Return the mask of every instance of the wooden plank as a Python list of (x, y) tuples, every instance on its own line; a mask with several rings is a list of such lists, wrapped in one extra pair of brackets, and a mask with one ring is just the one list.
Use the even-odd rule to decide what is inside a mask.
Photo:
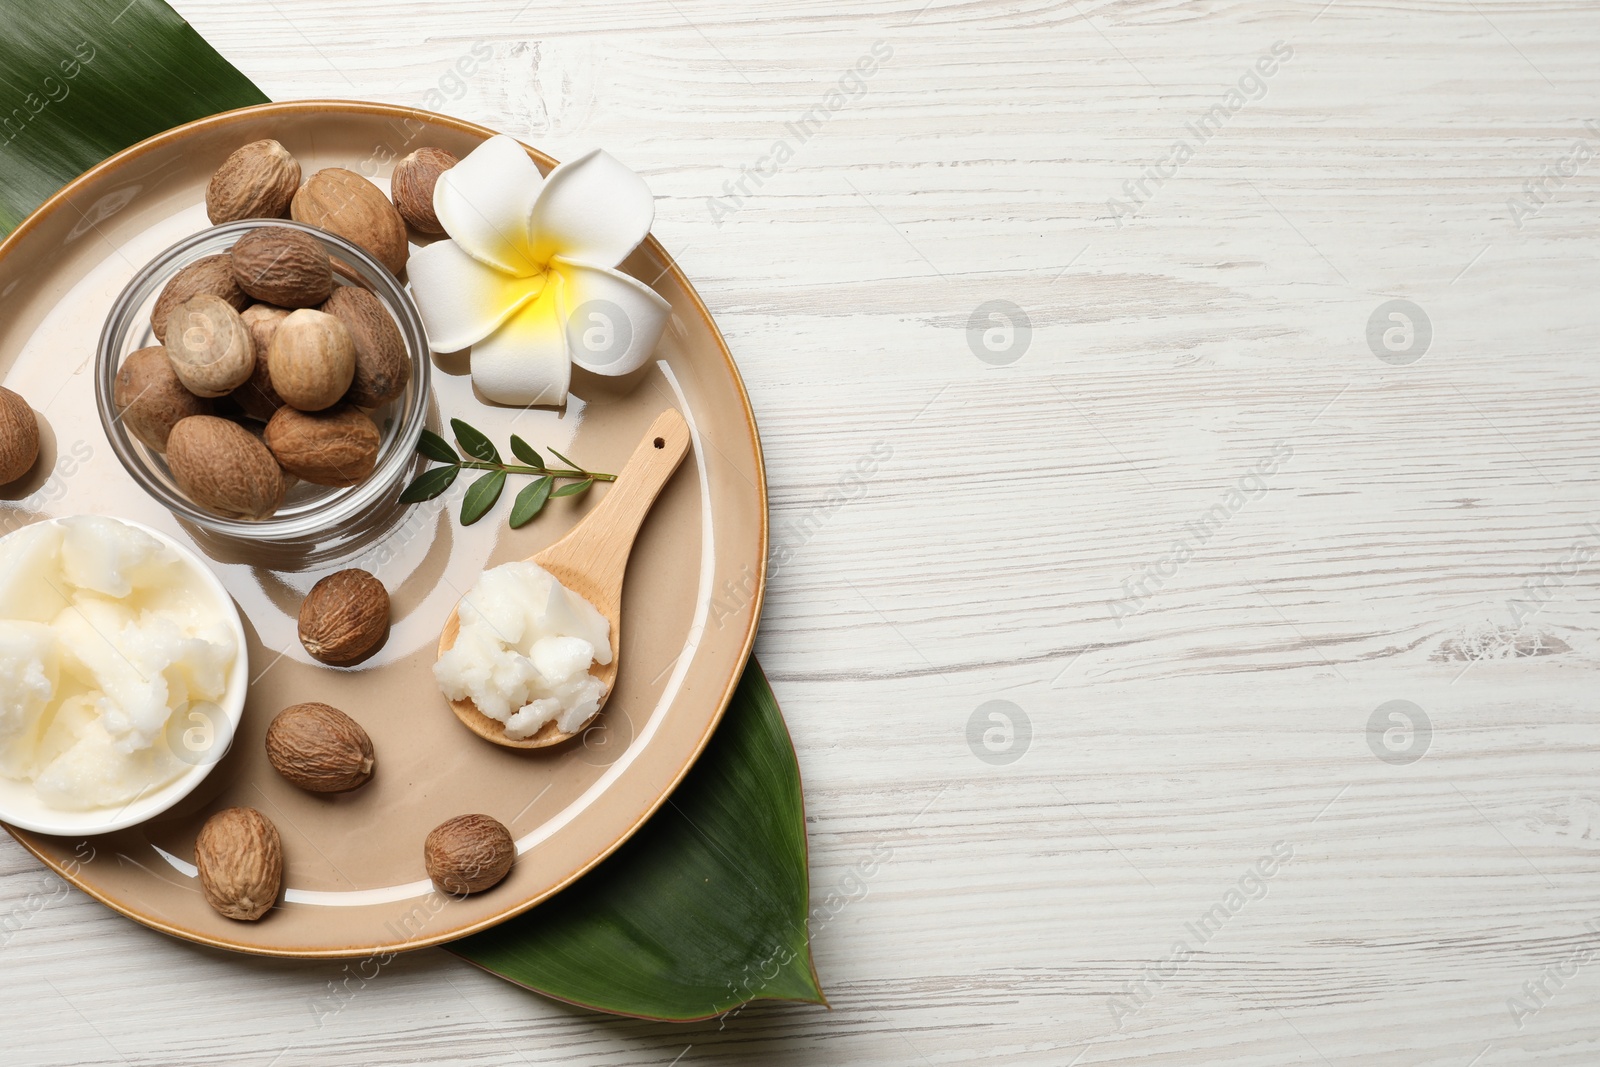
[[(429, 952), (350, 980), (340, 965), (232, 959), (160, 938), (52, 885), (15, 845), (0, 844), (0, 914), (20, 918), (0, 953), (10, 1003), (8, 1041), (28, 1063), (257, 1062), (944, 1064), (1591, 1064), (1600, 996), (1593, 872), (1600, 831), (1594, 768), (1599, 439), (1590, 414), (1600, 273), (1595, 114), (1600, 13), (1577, 1), (1241, 4), (868, 1), (837, 13), (786, 0), (756, 8), (723, 0), (532, 6), (477, 0), (368, 6), (180, 0), (182, 13), (274, 98), (334, 94), (436, 107), (509, 131), (562, 158), (601, 144), (646, 174), (659, 197), (657, 233), (700, 287), (739, 356), (763, 430), (781, 547), (758, 651), (785, 706), (809, 786), (818, 965), (835, 1010), (757, 1006), (728, 1021), (679, 1027), (600, 1018), (542, 1001)], [(968, 321), (985, 301), (1009, 301), (1028, 315), (1028, 349), (1006, 366), (978, 358)], [(1420, 306), (1433, 336), (1418, 360), (1368, 344), (1369, 319), (1393, 298)], [(893, 53), (803, 143), (791, 130), (879, 40)], [(1431, 731), (1407, 736), (1377, 709), (1399, 699), (1422, 709)], [(309, 1005), (342, 980), (355, 992), (320, 1026)], [(1246, 77), (1279, 41), (1293, 52), (1257, 85)], [(1293, 856), (1256, 875), (1278, 841)], [(1222, 105), (1209, 137), (1186, 133)]]

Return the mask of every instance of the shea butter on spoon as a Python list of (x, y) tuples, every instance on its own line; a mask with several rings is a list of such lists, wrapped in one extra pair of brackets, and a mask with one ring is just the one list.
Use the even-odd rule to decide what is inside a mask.
[(586, 600), (561, 585), (548, 571), (532, 562), (519, 560), (487, 570), (458, 606), (459, 630), (451, 648), (441, 653), (434, 672), (445, 695), (454, 701), (469, 701), (480, 714), (503, 724), (504, 737), (518, 742), (532, 738), (550, 723), (561, 736), (570, 736), (596, 715), (607, 687), (589, 672), (591, 661), (606, 665), (612, 660), (608, 621)]
[(443, 627), (435, 675), (458, 717), (480, 737), (508, 747), (533, 748), (557, 744), (579, 734), (598, 714), (615, 683), (620, 636), (622, 586), (631, 547), (650, 508), (691, 447), (688, 426), (677, 411), (669, 409), (658, 416), (598, 506), (564, 538), (527, 561), (509, 563), (486, 571)]

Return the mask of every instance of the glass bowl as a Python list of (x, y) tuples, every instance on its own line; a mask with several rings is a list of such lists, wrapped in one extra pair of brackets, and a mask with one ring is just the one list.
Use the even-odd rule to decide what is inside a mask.
[[(415, 465), (415, 447), (424, 425), (429, 399), (429, 351), (421, 318), (408, 293), (390, 272), (360, 247), (322, 229), (285, 219), (256, 219), (228, 223), (196, 233), (164, 251), (135, 275), (114, 303), (99, 340), (95, 382), (98, 413), (111, 447), (126, 470), (142, 488), (179, 518), (220, 536), (250, 541), (310, 544), (395, 503), (397, 482)], [(290, 487), (278, 512), (263, 520), (227, 518), (208, 511), (191, 501), (174, 480), (163, 455), (147, 447), (127, 430), (113, 404), (115, 377), (124, 359), (138, 349), (159, 345), (150, 322), (150, 312), (162, 289), (176, 273), (201, 258), (227, 252), (240, 237), (263, 226), (281, 226), (303, 231), (319, 241), (334, 259), (335, 284), (360, 286), (372, 292), (397, 323), (413, 370), (405, 392), (390, 403), (368, 412), (382, 435), (374, 473), (354, 487), (330, 488), (299, 481)]]

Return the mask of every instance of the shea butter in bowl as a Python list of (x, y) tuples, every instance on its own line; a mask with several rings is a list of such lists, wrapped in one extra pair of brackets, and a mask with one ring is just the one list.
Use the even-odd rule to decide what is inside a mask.
[(100, 516), (76, 516), (31, 524), (0, 539), (0, 821), (37, 832), (76, 836), (110, 832), (143, 822), (169, 809), (194, 790), (227, 751), (242, 714), (248, 682), (247, 646), (242, 624), (230, 596), (200, 558), (165, 535), (133, 522)]

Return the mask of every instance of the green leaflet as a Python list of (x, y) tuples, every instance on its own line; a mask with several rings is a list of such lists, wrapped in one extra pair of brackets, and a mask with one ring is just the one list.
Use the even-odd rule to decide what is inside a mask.
[(433, 499), (449, 489), (459, 475), (462, 468), (458, 466), (445, 466), (431, 469), (418, 476), (402, 493), (399, 499), (402, 504), (417, 503)]
[(9, 5), (0, 53), (0, 233), (6, 233), (66, 182), (121, 149), (177, 125), (222, 111), (267, 102), (265, 95), (224, 59), (166, 4), (151, 0), (44, 0), (23, 5)]
[(507, 476), (504, 471), (494, 471), (482, 476), (471, 485), (464, 496), (460, 518), (463, 526), (469, 526), (477, 522), (497, 501), (506, 484)]
[[(712, 1017), (756, 998), (824, 1002), (811, 962), (806, 926), (809, 885), (801, 787), (793, 748), (767, 680), (751, 659), (721, 726), (698, 762), (661, 810), (621, 848), (574, 887), (517, 919), (451, 947), (490, 972), (555, 998), (617, 1014), (674, 1020)], [(37, 205), (82, 171), (131, 144), (190, 120), (267, 100), (161, 0), (39, 0), (11, 13), (0, 39), (0, 233), (10, 232)], [(438, 482), (421, 488), (441, 493), (455, 477), (434, 471)]]
[(519, 436), (513, 434), (510, 439), (510, 444), (512, 451), (519, 461), (530, 466), (541, 468), (545, 466), (542, 458), (535, 449)]
[(503, 462), (495, 445), (480, 431), (460, 419), (453, 418), (449, 421), (458, 442), (465, 453), (479, 460), (495, 463)]
[(520, 917), (446, 947), (494, 974), (561, 1000), (618, 1014), (678, 1021), (713, 1017), (754, 999), (786, 999), (825, 1003), (811, 960), (806, 923), (809, 890), (801, 783), (795, 754), (774, 695), (758, 665), (752, 659), (711, 743), (665, 806), (631, 840), (571, 888)]
[(518, 493), (508, 522), (512, 528), (519, 528), (525, 525), (538, 515), (548, 501), (554, 480), (548, 474), (528, 484)]
[(567, 484), (551, 493), (552, 497), (564, 497), (582, 494), (594, 485), (594, 479), (585, 479), (581, 481)]
[(431, 430), (422, 429), (418, 442), (417, 451), (427, 457), (441, 463), (454, 464), (460, 462), (460, 458), (446, 440)]

